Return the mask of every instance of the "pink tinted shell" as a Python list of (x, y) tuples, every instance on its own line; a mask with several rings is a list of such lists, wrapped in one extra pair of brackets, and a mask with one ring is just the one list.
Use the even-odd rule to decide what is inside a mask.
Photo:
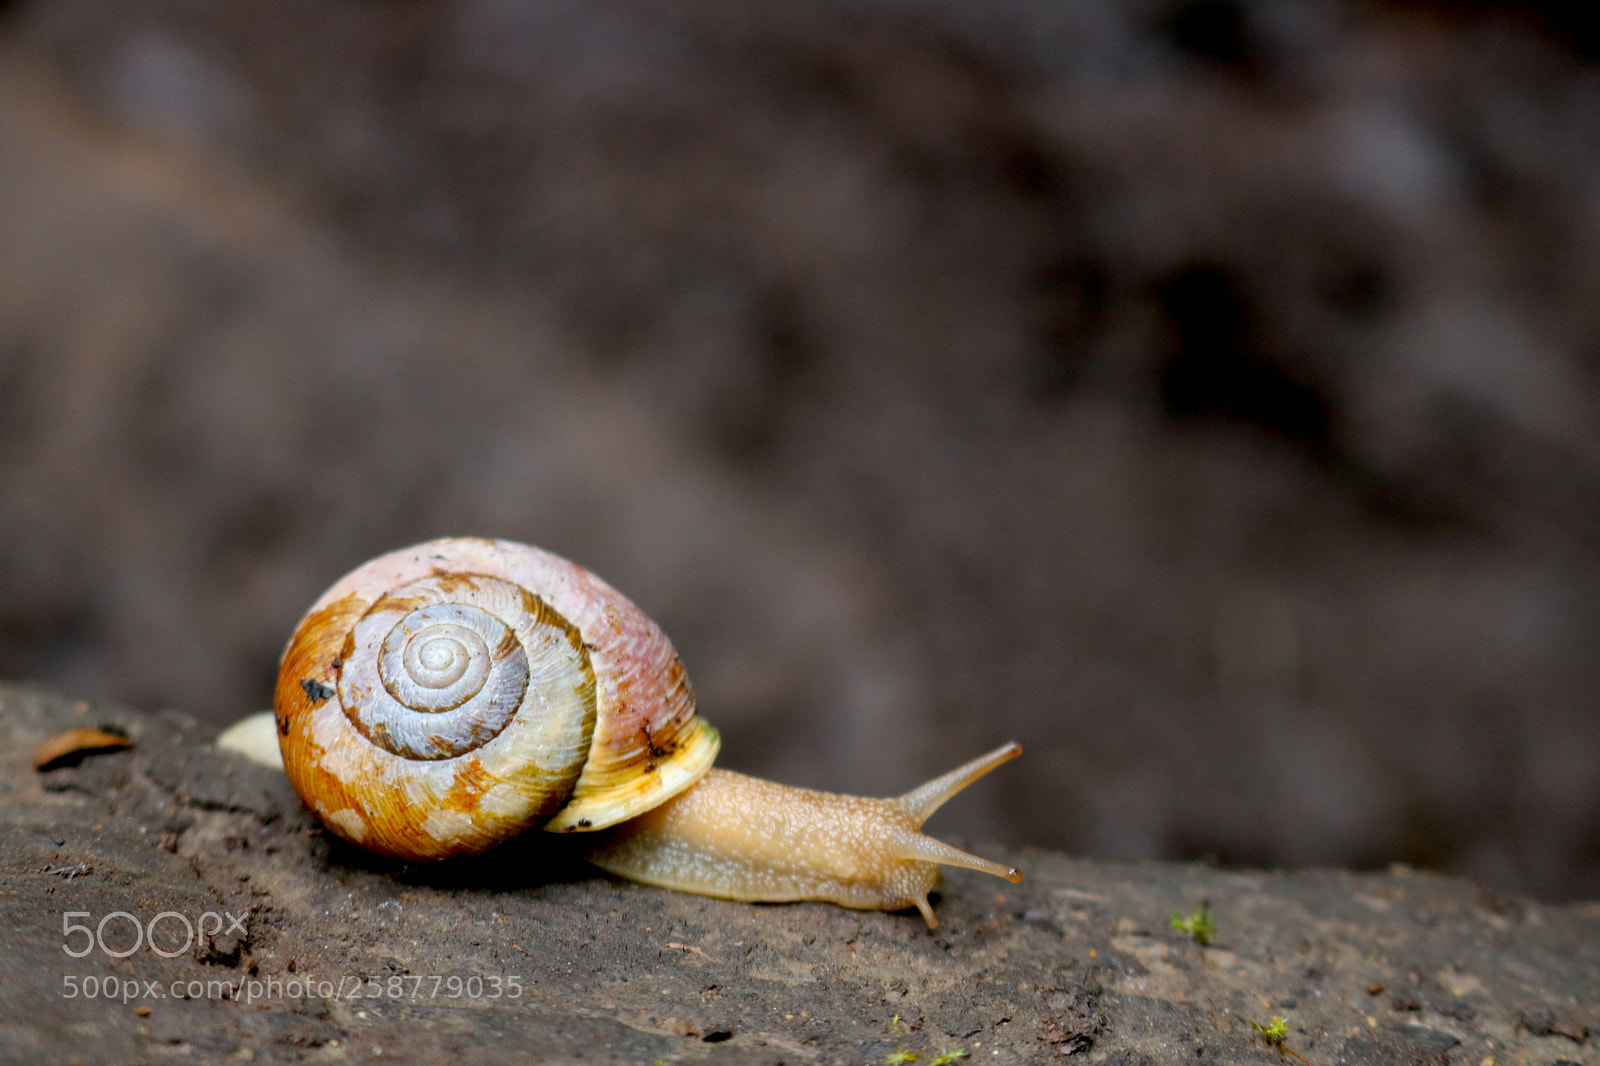
[[(286, 769), (298, 793), (332, 831), (364, 848), (409, 859), (436, 859), (482, 851), (530, 827), (565, 832), (603, 828), (648, 810), (687, 789), (707, 772), (718, 750), (717, 732), (698, 716), (682, 664), (663, 632), (631, 602), (585, 569), (540, 549), (508, 541), (451, 537), (386, 554), (345, 575), (315, 602), (288, 643), (280, 667), (275, 707)], [(493, 664), (446, 666), (442, 683), (484, 686), (467, 700), (434, 688), (423, 711), (407, 710), (408, 684), (397, 680), (398, 663), (416, 665), (418, 632), (446, 635), (423, 658), (448, 663), (437, 647), (489, 652)]]

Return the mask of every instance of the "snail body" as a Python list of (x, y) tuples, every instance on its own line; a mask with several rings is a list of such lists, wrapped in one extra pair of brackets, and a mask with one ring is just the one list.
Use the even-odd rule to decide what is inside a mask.
[(822, 899), (869, 910), (916, 907), (936, 926), (927, 898), (943, 862), (1020, 880), (1016, 869), (978, 858), (919, 833), (922, 822), (950, 796), (1021, 750), (1011, 744), (896, 799), (867, 799), (793, 788), (711, 768), (719, 746), (718, 732), (699, 716), (682, 662), (661, 630), (626, 598), (583, 568), (537, 548), (506, 541), (451, 537), (380, 556), (341, 579), (317, 600), (291, 637), (281, 662), (273, 709), (283, 766), (300, 797), (330, 830), (360, 848), (422, 862), (478, 853), (533, 827), (553, 832), (602, 831), (589, 860), (612, 873), (653, 884), (738, 900)]

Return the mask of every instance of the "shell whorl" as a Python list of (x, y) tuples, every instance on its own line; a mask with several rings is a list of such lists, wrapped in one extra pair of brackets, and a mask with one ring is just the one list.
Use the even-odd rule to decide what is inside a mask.
[(431, 576), (384, 594), (352, 628), (342, 660), (337, 693), (346, 716), (365, 738), (397, 756), (427, 760), (453, 758), (476, 749), (498, 736), (531, 699), (545, 701), (544, 711), (594, 717), (594, 676), (582, 638), (575, 628), (530, 591), (486, 575), (444, 574)]
[(663, 633), (631, 603), (584, 569), (533, 547), (502, 541), (448, 539), (381, 556), (341, 579), (310, 610), (284, 652), (275, 703), (286, 768), (299, 794), (334, 832), (366, 848), (415, 860), (479, 852), (527, 828), (598, 829), (651, 808), (693, 784), (709, 767), (718, 747), (716, 731), (694, 714), (693, 698), (676, 655)]

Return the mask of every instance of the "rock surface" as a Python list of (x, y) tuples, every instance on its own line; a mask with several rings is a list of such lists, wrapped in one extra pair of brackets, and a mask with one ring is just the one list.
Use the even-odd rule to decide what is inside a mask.
[[(825, 904), (751, 906), (684, 895), (599, 877), (558, 841), (536, 839), (481, 860), (430, 868), (375, 861), (324, 836), (279, 776), (209, 747), (207, 730), (183, 716), (68, 700), (43, 690), (0, 685), (1, 920), (12, 933), (0, 960), (0, 1060), (22, 1062), (252, 1061), (901, 1063), (968, 1062), (1209, 1062), (1600, 1064), (1600, 904), (1550, 906), (1494, 896), (1468, 882), (1399, 869), (1387, 875), (1221, 870), (1171, 864), (1094, 864), (1035, 849), (1010, 854), (1028, 875), (1017, 887), (955, 870), (937, 906), (941, 927), (931, 934), (914, 914), (855, 913)], [(28, 754), (50, 737), (83, 726), (126, 732), (133, 746), (39, 773)], [(1203, 947), (1169, 924), (1208, 900), (1214, 912), (1216, 940)], [(1284, 1051), (1274, 1050), (1252, 1026), (1285, 1019)]]

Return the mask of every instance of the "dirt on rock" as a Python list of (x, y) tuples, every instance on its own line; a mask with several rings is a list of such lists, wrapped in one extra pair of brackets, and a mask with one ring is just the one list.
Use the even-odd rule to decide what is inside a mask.
[[(954, 870), (936, 906), (941, 926), (931, 933), (914, 913), (853, 912), (822, 903), (757, 907), (624, 883), (586, 868), (567, 840), (524, 839), (478, 860), (435, 866), (394, 864), (359, 853), (324, 835), (279, 775), (211, 747), (208, 730), (183, 716), (70, 700), (41, 689), (0, 685), (0, 920), (11, 935), (0, 959), (0, 1061), (17, 1063), (292, 1062), (892, 1063), (1205, 1062), (1600, 1064), (1600, 906), (1549, 906), (1493, 895), (1469, 882), (1402, 869), (1383, 875), (1207, 869), (1196, 865), (1091, 863), (1032, 848), (1006, 853), (1027, 875), (1018, 886)], [(26, 755), (50, 735), (85, 726), (124, 732), (134, 745), (40, 773)], [(1207, 901), (1216, 936), (1205, 946), (1171, 924)], [(1282, 1018), (1280, 1048), (1262, 1034)]]

